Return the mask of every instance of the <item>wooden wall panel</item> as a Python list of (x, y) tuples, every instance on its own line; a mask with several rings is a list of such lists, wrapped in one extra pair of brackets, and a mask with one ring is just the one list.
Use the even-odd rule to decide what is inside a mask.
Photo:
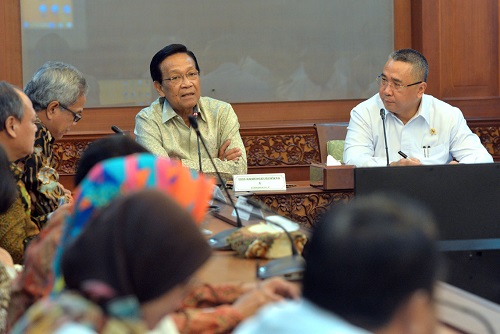
[(498, 0), (466, 1), (440, 0), (438, 17), (439, 29), (437, 33), (439, 37), (440, 53), (441, 96), (445, 98), (452, 97), (466, 97), (493, 96), (498, 95), (498, 45)]
[(1, 0), (0, 3), (0, 80), (7, 81), (19, 87), (22, 87), (22, 63), (21, 40), (20, 13), (20, 0)]
[(412, 47), (412, 0), (395, 0), (394, 3), (394, 48), (397, 49), (408, 48)]
[(412, 20), (411, 43), (413, 48), (423, 52), (429, 63), (430, 71), (428, 81), (428, 87), (426, 92), (460, 108), (464, 114), (466, 118), (497, 118), (500, 114), (499, 73), (499, 0), (470, 1), (450, 0), (412, 0), (411, 6)]

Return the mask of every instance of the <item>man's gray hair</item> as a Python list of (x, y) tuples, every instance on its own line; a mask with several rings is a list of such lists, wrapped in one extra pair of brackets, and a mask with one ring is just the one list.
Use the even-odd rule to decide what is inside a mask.
[(82, 73), (72, 65), (57, 61), (49, 61), (40, 67), (29, 82), (25, 86), (24, 91), (32, 102), (34, 108), (37, 112), (46, 108), (53, 101), (57, 101), (65, 106), (69, 106), (75, 103), (81, 95), (87, 95), (88, 89), (88, 85)]
[(5, 124), (8, 117), (12, 116), (19, 120), (22, 120), (24, 113), (24, 108), (23, 103), (21, 97), (14, 86), (4, 81), (0, 81), (0, 131), (5, 130)]

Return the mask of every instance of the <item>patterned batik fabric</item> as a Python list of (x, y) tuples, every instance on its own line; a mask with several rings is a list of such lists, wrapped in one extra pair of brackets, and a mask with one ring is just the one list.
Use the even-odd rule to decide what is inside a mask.
[(37, 129), (34, 146), (34, 153), (23, 159), (24, 167), (24, 171), (23, 180), (29, 193), (33, 195), (34, 200), (31, 214), (36, 219), (40, 221), (42, 225), (47, 221), (46, 216), (57, 209), (60, 201), (67, 202), (66, 195), (64, 191), (64, 187), (59, 183), (59, 175), (57, 169), (57, 164), (53, 150), (54, 139), (48, 130), (37, 117), (36, 123)]

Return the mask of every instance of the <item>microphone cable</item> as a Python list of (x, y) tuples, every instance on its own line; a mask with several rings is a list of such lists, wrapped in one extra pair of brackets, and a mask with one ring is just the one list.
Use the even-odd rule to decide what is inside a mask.
[(199, 137), (197, 133), (197, 145), (198, 153), (199, 167), (200, 173), (203, 173), (202, 164), (201, 152), (200, 145), (200, 135)]
[(386, 117), (385, 116), (385, 111), (382, 107), (380, 110), (380, 114), (382, 121), (383, 125), (383, 129), (385, 146), (386, 156), (387, 162), (387, 166), (391, 165), (390, 164), (389, 159), (389, 155), (388, 148), (386, 131), (385, 122)]
[[(212, 158), (204, 140), (199, 130), (198, 123), (196, 117), (189, 115), (188, 118), (191, 125), (194, 129), (197, 135), (209, 157), (209, 159), (215, 171), (227, 196), (235, 212), (237, 220), (237, 227), (240, 228), (243, 226), (237, 209), (235, 203), (230, 195), (225, 183)], [(201, 166), (201, 161), (200, 164)]]
[[(282, 229), (287, 236), (291, 244), (292, 256), (299, 255), (299, 254), (292, 237), (290, 233), (282, 225), (272, 221), (262, 215), (258, 215), (253, 212), (246, 212), (249, 213), (255, 216), (260, 219), (262, 219), (269, 223)], [(247, 203), (254, 207), (276, 215), (278, 214), (272, 210), (258, 201), (252, 198), (247, 198)]]

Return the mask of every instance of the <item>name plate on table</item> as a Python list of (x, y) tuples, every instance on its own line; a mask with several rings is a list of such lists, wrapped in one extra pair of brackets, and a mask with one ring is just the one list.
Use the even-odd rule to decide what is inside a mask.
[(320, 188), (324, 190), (335, 190), (354, 189), (354, 170), (355, 166), (353, 165), (327, 166), (323, 164), (318, 164), (312, 163), (310, 166), (310, 184), (311, 186)]
[(235, 192), (246, 191), (265, 191), (286, 190), (286, 182), (284, 173), (269, 173), (267, 174), (256, 174), (234, 175), (233, 178), (233, 186)]

